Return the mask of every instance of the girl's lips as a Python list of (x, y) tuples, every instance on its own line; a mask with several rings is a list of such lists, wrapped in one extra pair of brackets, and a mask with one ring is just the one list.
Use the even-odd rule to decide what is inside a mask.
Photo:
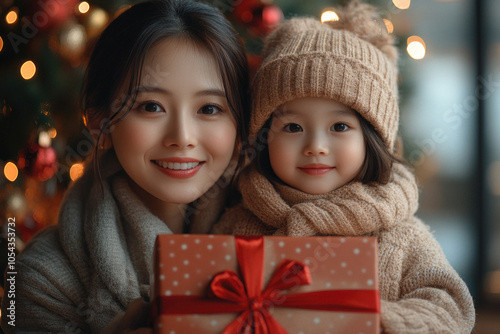
[(334, 169), (334, 167), (322, 164), (310, 164), (299, 167), (299, 171), (300, 170), (305, 173), (311, 175), (321, 175), (325, 174)]

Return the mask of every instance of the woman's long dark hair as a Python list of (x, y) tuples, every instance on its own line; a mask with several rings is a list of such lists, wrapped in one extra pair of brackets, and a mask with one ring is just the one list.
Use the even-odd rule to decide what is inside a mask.
[[(154, 0), (140, 3), (133, 6), (114, 19), (100, 36), (94, 48), (87, 67), (82, 94), (83, 114), (87, 125), (98, 124), (100, 131), (95, 149), (96, 154), (102, 134), (109, 133), (110, 126), (117, 123), (127, 115), (134, 103), (137, 95), (135, 90), (141, 79), (141, 71), (146, 54), (153, 44), (160, 40), (171, 37), (186, 38), (205, 48), (214, 56), (224, 87), (229, 107), (236, 121), (238, 137), (241, 143), (247, 138), (249, 119), (248, 66), (244, 46), (231, 25), (216, 8), (206, 4), (188, 0)], [(237, 171), (244, 163), (244, 155), (240, 154), (238, 158)], [(94, 166), (99, 174), (97, 154), (94, 155)], [(118, 96), (119, 91), (125, 88), (128, 81), (126, 93)]]

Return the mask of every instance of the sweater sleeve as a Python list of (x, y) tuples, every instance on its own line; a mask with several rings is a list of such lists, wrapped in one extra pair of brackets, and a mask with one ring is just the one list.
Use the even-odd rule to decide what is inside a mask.
[[(2, 299), (2, 328), (5, 333), (59, 333), (88, 332), (89, 330), (85, 320), (93, 316), (84, 302), (84, 289), (58, 243), (56, 227), (46, 229), (33, 238), (16, 260), (15, 297)], [(9, 310), (12, 304), (16, 307), (14, 311)], [(15, 315), (9, 317), (9, 313)]]
[(471, 333), (475, 320), (475, 313), (472, 298), (466, 285), (447, 261), (439, 245), (423, 223), (415, 219), (416, 224), (409, 224), (397, 229), (394, 233), (387, 233), (379, 238), (380, 258), (379, 266), (380, 280), (380, 289), (382, 297), (381, 308), (381, 324), (384, 333)]
[(413, 173), (400, 163), (395, 163), (392, 170), (390, 182), (383, 185), (370, 185), (357, 182), (352, 182), (333, 192), (331, 196), (306, 203), (295, 204), (288, 213), (286, 225), (281, 228), (274, 234), (278, 235), (301, 236), (328, 235), (363, 235), (376, 230), (388, 228), (411, 217), (416, 211), (418, 207), (418, 188)]

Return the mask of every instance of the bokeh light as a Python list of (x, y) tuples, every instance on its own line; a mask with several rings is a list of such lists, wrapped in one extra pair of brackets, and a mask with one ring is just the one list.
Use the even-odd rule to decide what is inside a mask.
[(324, 10), (321, 16), (321, 22), (338, 21), (339, 21), (339, 16), (334, 11), (330, 10)]
[(17, 179), (18, 175), (18, 169), (16, 165), (12, 162), (7, 162), (4, 168), (4, 174), (8, 181), (14, 182)]
[(35, 75), (36, 71), (36, 67), (34, 63), (33, 62), (29, 60), (24, 63), (23, 64), (20, 69), (21, 77), (22, 75), (23, 79), (28, 80), (32, 78)]
[(411, 3), (411, 0), (392, 0), (394, 5), (399, 9), (404, 10), (409, 8)]
[(84, 1), (80, 3), (78, 7), (79, 12), (83, 14), (88, 12), (90, 8), (90, 6), (88, 2)]
[(407, 51), (410, 56), (414, 59), (419, 60), (424, 58), (426, 53), (426, 48), (424, 40), (420, 37), (418, 36), (412, 36), (407, 39)]

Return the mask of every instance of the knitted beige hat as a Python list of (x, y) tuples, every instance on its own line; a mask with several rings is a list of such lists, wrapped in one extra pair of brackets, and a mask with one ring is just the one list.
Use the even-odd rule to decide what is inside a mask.
[(335, 10), (341, 20), (334, 22), (323, 23), (311, 18), (297, 18), (291, 19), (279, 26), (265, 41), (262, 64), (255, 77), (253, 85), (253, 106), (250, 129), (250, 135), (254, 138), (276, 108), (291, 100), (304, 97), (321, 97), (333, 99), (354, 109), (373, 125), (391, 151), (393, 150), (398, 128), (399, 116), (397, 78), (397, 53), (392, 36), (388, 33), (382, 21), (372, 6), (354, 1), (344, 8)]

